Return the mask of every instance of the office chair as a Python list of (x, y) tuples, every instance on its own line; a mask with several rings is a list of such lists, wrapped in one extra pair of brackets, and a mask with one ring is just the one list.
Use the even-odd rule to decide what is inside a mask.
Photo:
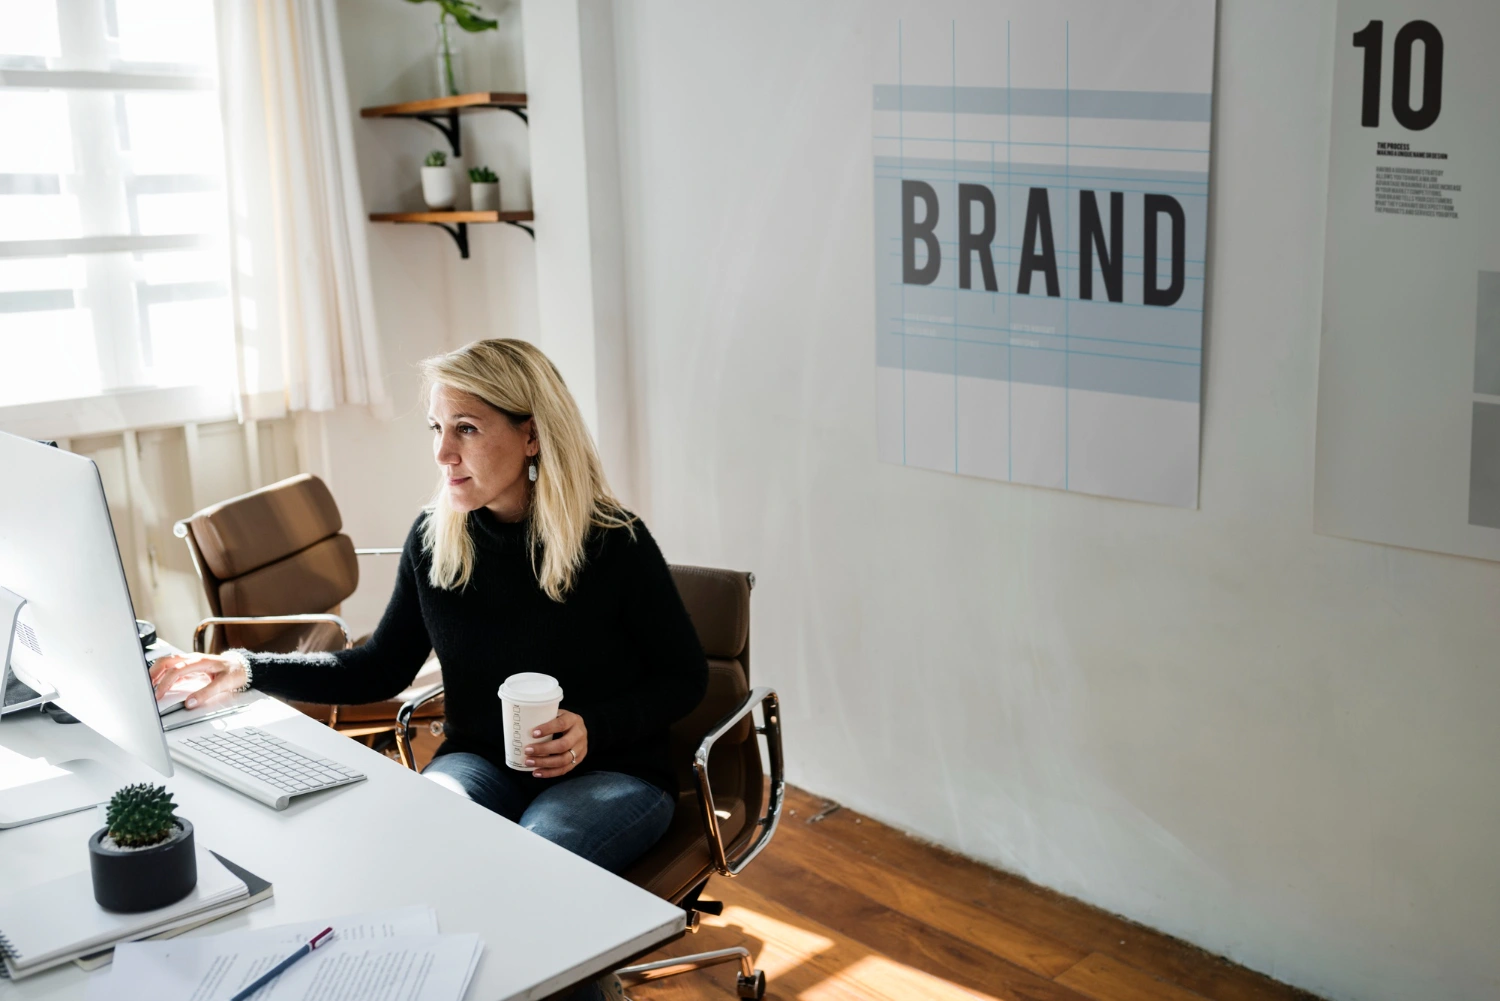
[[(722, 904), (698, 900), (712, 875), (737, 876), (770, 841), (779, 822), (785, 794), (778, 695), (769, 687), (749, 688), (749, 602), (753, 574), (719, 569), (673, 565), (672, 575), (708, 658), (709, 680), (705, 697), (690, 714), (672, 726), (671, 744), (680, 790), (673, 821), (659, 842), (624, 874), (624, 878), (688, 911), (688, 931), (698, 930), (700, 913), (721, 913)], [(761, 999), (767, 990), (764, 972), (755, 969), (748, 949), (738, 947), (627, 967), (616, 971), (627, 986), (725, 963), (738, 962), (737, 993), (740, 998)], [(402, 727), (442, 692), (438, 684), (412, 698), (396, 715)], [(756, 735), (765, 736), (770, 772), (768, 782)], [(760, 706), (763, 725), (754, 725), (753, 710)]]
[[(194, 631), (192, 648), (196, 652), (219, 652), (234, 647), (260, 652), (307, 652), (346, 649), (356, 644), (338, 610), (359, 583), (358, 555), (399, 554), (400, 549), (356, 549), (342, 530), (342, 517), (325, 483), (305, 473), (209, 507), (174, 525), (174, 534), (186, 541), (211, 613)], [(415, 693), (426, 689), (441, 675), (436, 661), (429, 660), (410, 687), (394, 699), (363, 705), (327, 706), (293, 703), (298, 709), (349, 736), (392, 735), (401, 761), (411, 767), (410, 720), (398, 726), (396, 713)], [(418, 717), (435, 719), (441, 715), (441, 706), (434, 701)]]

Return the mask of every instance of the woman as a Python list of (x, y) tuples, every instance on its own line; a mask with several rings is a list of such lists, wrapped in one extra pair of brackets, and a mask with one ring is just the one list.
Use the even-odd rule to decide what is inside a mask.
[[(410, 684), (431, 650), (438, 655), (446, 688), (446, 740), (423, 774), (611, 871), (622, 872), (662, 836), (672, 819), (676, 792), (667, 728), (699, 703), (707, 683), (707, 662), (663, 558), (645, 526), (613, 498), (578, 408), (552, 363), (535, 347), (519, 340), (484, 340), (423, 363), (434, 452), (441, 474), (436, 495), (408, 532), (390, 604), (369, 641), (349, 651), (309, 654), (231, 653), (159, 660), (152, 674), (159, 695), (185, 674), (204, 671), (213, 679), (187, 705), (250, 687), (305, 702), (360, 703), (392, 698)], [(555, 676), (564, 691), (563, 711), (538, 730), (523, 772), (505, 766), (499, 686), (505, 677), (530, 670)]]

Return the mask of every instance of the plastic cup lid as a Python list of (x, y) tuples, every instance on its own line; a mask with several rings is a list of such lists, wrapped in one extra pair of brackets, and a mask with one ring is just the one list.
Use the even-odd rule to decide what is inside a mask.
[(532, 703), (543, 703), (560, 700), (563, 693), (556, 679), (548, 675), (532, 672), (524, 672), (509, 676), (499, 688), (499, 695), (515, 702)]

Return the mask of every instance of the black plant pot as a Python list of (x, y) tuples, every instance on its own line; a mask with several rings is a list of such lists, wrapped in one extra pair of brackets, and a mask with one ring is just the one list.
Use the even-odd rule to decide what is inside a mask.
[(142, 912), (167, 906), (185, 897), (196, 885), (197, 875), (193, 828), (189, 821), (180, 817), (175, 819), (181, 834), (164, 843), (136, 850), (121, 849), (104, 844), (108, 828), (102, 828), (89, 839), (90, 861), (94, 895), (97, 902), (107, 910), (128, 913)]

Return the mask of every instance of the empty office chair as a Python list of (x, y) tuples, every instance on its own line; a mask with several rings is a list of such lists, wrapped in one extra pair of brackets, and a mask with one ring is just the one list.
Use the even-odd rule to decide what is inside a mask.
[[(400, 549), (357, 549), (342, 531), (342, 517), (325, 483), (305, 473), (214, 505), (176, 524), (173, 532), (187, 543), (211, 612), (194, 631), (193, 650), (219, 653), (234, 646), (259, 652), (324, 651), (343, 649), (355, 645), (338, 609), (359, 584), (358, 555), (399, 553)], [(302, 711), (351, 736), (393, 735), (402, 763), (412, 764), (408, 735), (410, 720), (398, 726), (397, 711), (417, 692), (427, 689), (441, 675), (436, 661), (429, 661), (410, 688), (392, 700), (364, 705), (324, 706), (293, 703)], [(433, 701), (417, 716), (435, 718), (441, 715), (441, 706)]]
[[(783, 805), (784, 785), (778, 695), (769, 687), (749, 688), (749, 602), (754, 575), (730, 570), (673, 565), (670, 570), (709, 661), (709, 686), (697, 709), (672, 726), (672, 753), (677, 765), (680, 792), (673, 821), (663, 838), (624, 875), (632, 882), (688, 910), (688, 930), (697, 931), (700, 912), (719, 913), (722, 906), (698, 901), (712, 875), (735, 876), (768, 844), (776, 829)], [(739, 947), (628, 967), (615, 972), (629, 985), (731, 962), (740, 963), (736, 989), (741, 998), (760, 999), (767, 989), (764, 974), (754, 968), (748, 949)], [(403, 706), (397, 716), (404, 726), (442, 692), (437, 684)], [(759, 748), (758, 735), (766, 737), (769, 777)], [(752, 713), (760, 706), (763, 724), (755, 726)]]

